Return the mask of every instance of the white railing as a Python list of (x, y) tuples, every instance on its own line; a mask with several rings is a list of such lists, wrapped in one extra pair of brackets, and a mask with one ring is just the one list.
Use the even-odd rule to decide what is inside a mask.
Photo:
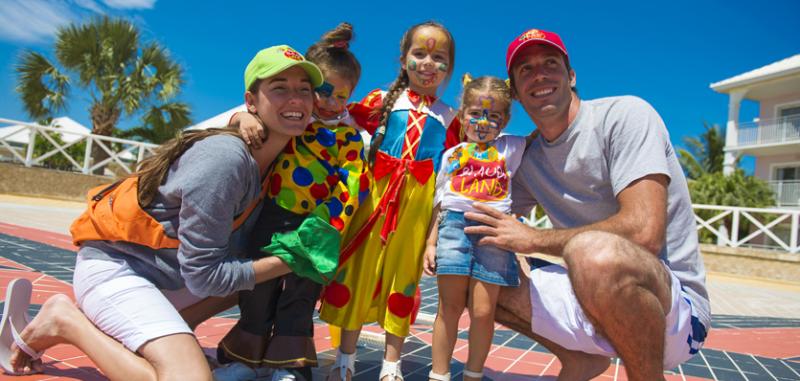
[[(152, 153), (157, 146), (154, 144), (87, 133), (64, 130), (60, 128), (0, 118), (0, 124), (8, 124), (22, 127), (0, 136), (0, 159), (23, 162), (26, 167), (43, 165), (50, 158), (60, 154), (70, 165), (71, 169), (86, 174), (92, 173), (113, 163), (129, 174), (135, 170), (136, 164)], [(47, 152), (36, 154), (36, 136), (42, 136), (53, 148)], [(92, 150), (95, 145), (107, 153), (108, 158), (96, 163), (92, 162)], [(82, 149), (82, 157), (74, 157), (66, 149), (85, 141), (85, 149)], [(26, 135), (28, 139), (19, 139)]]
[(742, 123), (738, 124), (738, 146), (745, 146), (780, 143), (797, 141), (795, 142), (800, 142), (800, 116), (793, 116), (780, 118), (759, 120), (758, 122)]
[[(698, 233), (709, 232), (717, 245), (733, 247), (750, 247), (780, 250), (792, 253), (800, 253), (800, 248), (798, 244), (798, 236), (800, 232), (800, 209), (754, 208), (693, 204)], [(525, 222), (532, 227), (543, 228), (548, 228), (552, 226), (546, 216), (538, 219), (526, 217)]]
[(785, 180), (781, 181), (773, 181), (767, 182), (775, 194), (776, 202), (778, 206), (800, 206), (800, 180)]
[[(757, 247), (777, 249), (793, 253), (800, 252), (798, 245), (798, 234), (800, 230), (800, 210), (771, 208), (751, 208), (695, 204), (693, 205), (698, 232), (706, 230), (714, 235), (718, 244), (733, 247)], [(741, 232), (744, 224), (750, 225), (745, 232)], [(704, 211), (705, 218), (697, 215)]]

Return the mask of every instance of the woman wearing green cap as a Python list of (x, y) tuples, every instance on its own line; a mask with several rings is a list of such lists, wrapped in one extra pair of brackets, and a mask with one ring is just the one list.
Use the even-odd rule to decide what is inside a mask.
[[(264, 191), (263, 178), (275, 158), (291, 138), (302, 133), (309, 121), (313, 105), (313, 89), (323, 82), (318, 66), (308, 62), (289, 46), (277, 46), (261, 50), (245, 69), (245, 98), (248, 110), (267, 126), (269, 137), (259, 149), (249, 149), (235, 129), (223, 129), (189, 132), (163, 145), (156, 154), (144, 161), (132, 177), (96, 192), (88, 210), (72, 225), (73, 239), (79, 246), (73, 284), (77, 305), (64, 295), (51, 296), (28, 326), (16, 319), (14, 343), (0, 349), (0, 364), (7, 373), (20, 374), (42, 371), (41, 352), (57, 344), (65, 343), (77, 346), (112, 380), (154, 379), (211, 380), (212, 376), (201, 348), (186, 321), (199, 323), (233, 302), (236, 291), (252, 289), (256, 284), (290, 272), (289, 267), (276, 256), (249, 261), (237, 257), (260, 209)], [(9, 291), (29, 300), (30, 284), (18, 280), (10, 285)], [(16, 316), (27, 310), (27, 303), (18, 303), (7, 315)], [(108, 215), (99, 215), (108, 204)]]

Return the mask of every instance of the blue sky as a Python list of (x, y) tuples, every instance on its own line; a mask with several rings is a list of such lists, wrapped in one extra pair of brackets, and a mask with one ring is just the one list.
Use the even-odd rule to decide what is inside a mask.
[[(128, 18), (141, 28), (144, 40), (156, 40), (170, 50), (172, 57), (184, 66), (186, 83), (180, 98), (191, 105), (193, 121), (198, 122), (243, 103), (242, 72), (249, 59), (262, 47), (286, 43), (302, 51), (341, 20), (353, 23), (357, 38), (350, 46), (363, 65), (363, 75), (352, 99), (360, 98), (373, 88), (386, 87), (397, 75), (400, 37), (411, 24), (431, 19), (441, 22), (452, 31), (457, 43), (455, 73), (442, 98), (454, 107), (461, 85), (457, 79), (465, 72), (503, 76), (506, 43), (530, 27), (555, 31), (563, 37), (575, 69), (580, 96), (585, 99), (626, 94), (637, 95), (652, 103), (666, 121), (674, 144), (679, 145), (683, 137), (701, 133), (703, 121), (725, 125), (728, 97), (711, 91), (709, 84), (800, 53), (800, 1), (650, 1), (522, 2), (518, 1), (466, 2), (431, 1), (397, 2), (383, 6), (376, 2), (334, 2), (284, 1), (275, 6), (263, 1), (69, 0), (1, 0), (0, 11), (0, 117), (29, 121), (14, 90), (16, 78), (14, 68), (22, 51), (29, 48), (52, 57), (53, 36), (58, 26), (103, 14)], [(73, 90), (66, 115), (89, 127), (87, 95)], [(535, 127), (519, 106), (515, 106), (507, 132), (525, 135)], [(757, 117), (757, 106), (752, 102), (743, 105), (742, 121)], [(123, 128), (137, 123), (131, 117), (120, 122)]]

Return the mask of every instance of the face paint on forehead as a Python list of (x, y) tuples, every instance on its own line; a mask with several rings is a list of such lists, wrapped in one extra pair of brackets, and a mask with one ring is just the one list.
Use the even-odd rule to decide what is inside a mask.
[(448, 50), (449, 39), (447, 35), (438, 28), (431, 27), (427, 27), (417, 31), (415, 34), (416, 45), (426, 49), (429, 53), (438, 50)]
[(487, 113), (489, 109), (491, 109), (494, 105), (494, 98), (490, 96), (481, 96), (479, 97), (479, 101), (480, 103), (484, 113)]

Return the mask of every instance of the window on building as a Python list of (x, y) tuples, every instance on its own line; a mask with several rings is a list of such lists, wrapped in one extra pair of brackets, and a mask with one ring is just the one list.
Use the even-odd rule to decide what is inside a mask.
[(780, 115), (783, 121), (783, 128), (784, 139), (796, 139), (800, 138), (800, 106), (792, 106), (786, 108), (780, 109)]
[(795, 106), (786, 108), (780, 110), (780, 115), (781, 117), (785, 117), (800, 116), (800, 106)]
[(800, 166), (793, 166), (789, 167), (780, 167), (775, 169), (775, 175), (774, 180), (779, 181), (800, 180)]

